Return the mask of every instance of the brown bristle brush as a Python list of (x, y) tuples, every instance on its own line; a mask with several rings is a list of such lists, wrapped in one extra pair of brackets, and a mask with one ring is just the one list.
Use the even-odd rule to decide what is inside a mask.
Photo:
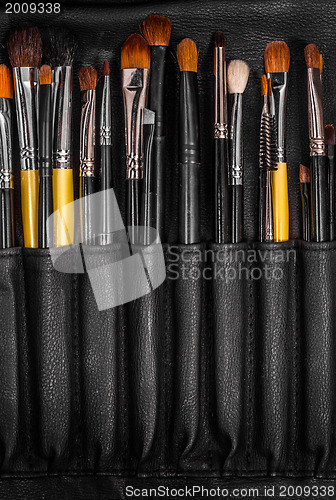
[(310, 192), (310, 169), (304, 165), (300, 164), (300, 171), (299, 175), (300, 179), (300, 187), (302, 206), (303, 230), (303, 239), (306, 241), (311, 241), (311, 215)]

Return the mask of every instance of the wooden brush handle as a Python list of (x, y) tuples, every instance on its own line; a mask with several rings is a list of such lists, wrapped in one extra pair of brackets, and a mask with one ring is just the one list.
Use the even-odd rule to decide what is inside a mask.
[(28, 248), (38, 248), (38, 209), (39, 187), (39, 174), (38, 170), (21, 170), (21, 198), (22, 216), (24, 239), (24, 246)]
[(287, 163), (277, 163), (276, 170), (272, 171), (272, 194), (273, 214), (274, 236), (274, 242), (288, 241), (289, 237), (289, 210), (288, 193), (287, 170)]

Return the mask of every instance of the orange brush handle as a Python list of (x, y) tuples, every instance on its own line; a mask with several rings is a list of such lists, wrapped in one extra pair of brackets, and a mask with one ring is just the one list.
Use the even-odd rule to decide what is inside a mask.
[(21, 170), (21, 199), (22, 215), (24, 239), (24, 246), (28, 248), (38, 248), (38, 208), (39, 186), (39, 174), (38, 170)]
[(54, 211), (54, 238), (55, 246), (58, 247), (65, 246), (73, 244), (74, 236), (74, 204), (73, 169), (53, 169), (53, 189)]

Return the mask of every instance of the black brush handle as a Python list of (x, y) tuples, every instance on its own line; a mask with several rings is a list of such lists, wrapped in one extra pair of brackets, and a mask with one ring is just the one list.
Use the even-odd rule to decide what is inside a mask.
[(82, 243), (86, 245), (94, 244), (94, 236), (93, 223), (94, 219), (92, 198), (93, 197), (89, 196), (95, 193), (95, 177), (91, 176), (87, 177), (80, 176), (80, 207), (81, 225), (81, 229)]
[(243, 239), (243, 185), (236, 185), (232, 187), (232, 243), (240, 243)]
[(104, 194), (103, 192), (113, 188), (112, 163), (112, 145), (101, 145), (101, 203), (100, 218), (99, 222), (100, 226), (100, 233), (97, 240), (97, 245), (104, 245), (112, 243), (112, 235), (111, 231), (113, 213), (111, 213), (112, 207), (112, 197)]
[(183, 244), (194, 244), (200, 242), (200, 212), (199, 193), (200, 187), (199, 183), (200, 169), (200, 165), (195, 163), (185, 163), (180, 166), (179, 195), (179, 241)]
[(102, 145), (101, 148), (101, 190), (107, 190), (113, 188), (112, 165), (112, 145)]
[(332, 242), (335, 238), (335, 183), (334, 160), (335, 146), (336, 145), (332, 144), (327, 146), (328, 156), (328, 167), (329, 180), (328, 178), (329, 186), (329, 238)]
[(127, 198), (127, 226), (129, 239), (130, 243), (135, 244), (139, 244), (139, 237), (140, 215), (140, 180), (126, 180)]
[(217, 243), (226, 243), (230, 242), (231, 228), (231, 215), (230, 208), (231, 204), (230, 199), (229, 178), (228, 157), (228, 141), (225, 139), (215, 139), (215, 185), (216, 193), (215, 197), (216, 209), (215, 239)]
[(315, 156), (311, 158), (311, 208), (312, 240), (317, 242), (328, 241), (328, 178), (326, 156)]
[(302, 204), (303, 231), (303, 239), (306, 241), (311, 241), (311, 228), (310, 205), (310, 183), (300, 183), (301, 198)]
[(152, 227), (157, 228), (162, 242), (165, 240), (164, 227), (164, 209), (165, 205), (164, 192), (164, 176), (165, 154), (165, 137), (155, 135), (153, 139), (152, 152), (152, 165), (151, 188), (151, 192), (153, 193), (152, 208)]
[(14, 246), (14, 189), (7, 188), (0, 190), (0, 211), (1, 225), (0, 244), (0, 248), (10, 248)]

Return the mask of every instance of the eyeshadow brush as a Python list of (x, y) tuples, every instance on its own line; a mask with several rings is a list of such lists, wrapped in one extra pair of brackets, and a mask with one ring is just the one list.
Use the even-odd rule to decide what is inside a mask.
[(302, 164), (300, 166), (300, 187), (302, 206), (303, 230), (303, 239), (306, 241), (311, 241), (311, 216), (310, 218), (311, 213), (310, 194), (310, 169)]

